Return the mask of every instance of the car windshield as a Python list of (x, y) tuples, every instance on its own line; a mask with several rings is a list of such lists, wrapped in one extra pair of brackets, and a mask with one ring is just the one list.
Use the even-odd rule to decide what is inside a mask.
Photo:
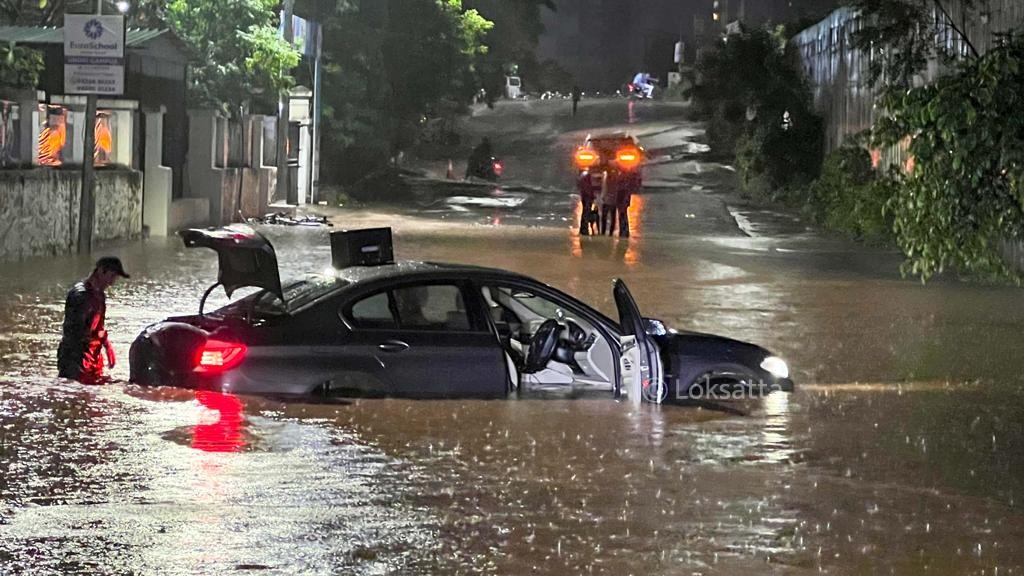
[(284, 303), (272, 292), (263, 290), (242, 299), (223, 308), (219, 312), (223, 315), (230, 315), (251, 310), (259, 316), (275, 316), (289, 314), (306, 306), (323, 296), (350, 283), (334, 276), (316, 275), (308, 275), (283, 287)]

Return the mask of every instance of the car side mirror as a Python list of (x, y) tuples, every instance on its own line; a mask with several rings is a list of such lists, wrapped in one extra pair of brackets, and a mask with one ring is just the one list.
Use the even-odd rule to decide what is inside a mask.
[(662, 336), (668, 334), (668, 329), (662, 320), (651, 318), (644, 318), (645, 331), (647, 335)]

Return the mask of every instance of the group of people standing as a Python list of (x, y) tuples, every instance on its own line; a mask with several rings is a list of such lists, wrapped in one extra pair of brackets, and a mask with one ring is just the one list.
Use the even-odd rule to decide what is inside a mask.
[(634, 189), (638, 187), (636, 176), (629, 174), (611, 174), (607, 171), (596, 173), (585, 171), (580, 174), (577, 184), (582, 206), (579, 231), (581, 235), (614, 235), (617, 221), (619, 237), (629, 237), (628, 209)]

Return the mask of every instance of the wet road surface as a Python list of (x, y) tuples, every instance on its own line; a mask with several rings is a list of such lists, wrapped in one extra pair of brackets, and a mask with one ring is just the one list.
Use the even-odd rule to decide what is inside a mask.
[[(789, 360), (799, 389), (721, 410), (630, 405), (607, 398), (476, 401), (361, 400), (328, 405), (127, 385), (127, 349), (141, 327), (171, 314), (192, 312), (216, 272), (213, 252), (187, 251), (174, 238), (114, 247), (133, 277), (108, 295), (108, 329), (121, 357), (111, 386), (89, 387), (53, 378), (64, 290), (91, 268), (89, 258), (44, 259), (7, 266), (0, 281), (0, 566), (1, 574), (218, 574), (236, 571), (275, 574), (1024, 574), (1024, 355), (1019, 354), (1024, 317), (1019, 290), (939, 280), (926, 286), (897, 277), (898, 256), (821, 236), (790, 217), (750, 207), (729, 193), (728, 169), (700, 161), (699, 127), (670, 117), (679, 111), (654, 109), (636, 125), (648, 133), (645, 146), (671, 152), (644, 177), (657, 184), (630, 209), (636, 232), (631, 239), (580, 237), (573, 232), (571, 197), (557, 179), (559, 160), (540, 161), (537, 181), (520, 180), (524, 200), (518, 205), (404, 211), (360, 210), (334, 216), (340, 226), (394, 225), (399, 257), (485, 264), (531, 274), (612, 313), (611, 278), (625, 277), (643, 312), (677, 326), (761, 343)], [(329, 263), (326, 229), (265, 227), (288, 277)], [(507, 116), (525, 132), (537, 129), (516, 115), (551, 116), (544, 145), (570, 147), (580, 131), (549, 109), (485, 113), (482, 125)], [(628, 118), (625, 102), (587, 103), (581, 123)], [(455, 207), (454, 196), (491, 197), (492, 191), (452, 194), (445, 185), (424, 183), (421, 198)]]

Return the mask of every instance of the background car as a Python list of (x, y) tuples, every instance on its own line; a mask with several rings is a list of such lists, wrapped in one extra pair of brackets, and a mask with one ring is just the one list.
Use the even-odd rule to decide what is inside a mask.
[(633, 135), (617, 132), (608, 134), (588, 135), (584, 143), (574, 152), (574, 162), (580, 177), (587, 170), (591, 175), (606, 174), (610, 181), (624, 184), (632, 194), (642, 189), (642, 169), (645, 159), (645, 150)]
[[(245, 225), (212, 230), (189, 230), (181, 233), (188, 247), (208, 246), (219, 254), (219, 280), (202, 299), (199, 314), (172, 318), (145, 328), (129, 351), (131, 380), (142, 385), (168, 385), (232, 392), (284, 395), (365, 395), (427, 398), (504, 397), (525, 387), (589, 388), (657, 403), (689, 399), (694, 388), (714, 382), (748, 388), (761, 385), (762, 392), (793, 389), (786, 364), (759, 346), (718, 336), (666, 329), (661, 322), (643, 318), (625, 284), (618, 279), (612, 284), (619, 320), (613, 320), (564, 292), (523, 275), (503, 270), (453, 264), (403, 262), (347, 267), (282, 284), (277, 275), (276, 255), (268, 240)], [(245, 285), (261, 290), (211, 313), (203, 313), (204, 298), (219, 285), (229, 294)], [(356, 239), (336, 244), (355, 255), (368, 252)]]

